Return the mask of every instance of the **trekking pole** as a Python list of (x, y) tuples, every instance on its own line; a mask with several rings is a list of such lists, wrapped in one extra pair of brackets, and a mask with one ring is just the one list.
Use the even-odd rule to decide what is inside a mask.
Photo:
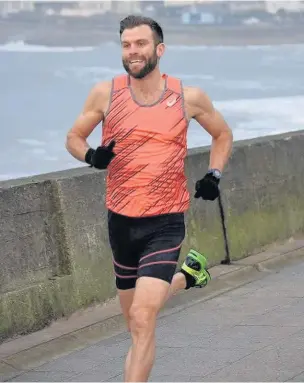
[(228, 242), (226, 225), (225, 222), (225, 215), (221, 197), (221, 193), (219, 193), (218, 201), (219, 205), (220, 214), (222, 226), (223, 234), (224, 238), (225, 250), (226, 256), (224, 257), (226, 258), (221, 261), (221, 264), (231, 264), (230, 254)]

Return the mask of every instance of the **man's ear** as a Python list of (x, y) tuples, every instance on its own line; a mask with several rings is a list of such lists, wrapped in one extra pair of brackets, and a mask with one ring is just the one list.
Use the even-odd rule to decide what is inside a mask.
[(165, 44), (163, 43), (161, 43), (157, 45), (156, 51), (158, 58), (161, 58), (165, 52)]

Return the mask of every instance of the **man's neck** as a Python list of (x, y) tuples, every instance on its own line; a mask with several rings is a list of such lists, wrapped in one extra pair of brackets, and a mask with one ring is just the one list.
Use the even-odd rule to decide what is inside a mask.
[(130, 84), (132, 88), (135, 93), (141, 93), (142, 95), (146, 95), (153, 94), (158, 91), (163, 91), (164, 87), (164, 80), (159, 70), (154, 70), (154, 71), (147, 75), (145, 78), (141, 79), (137, 79), (130, 76)]

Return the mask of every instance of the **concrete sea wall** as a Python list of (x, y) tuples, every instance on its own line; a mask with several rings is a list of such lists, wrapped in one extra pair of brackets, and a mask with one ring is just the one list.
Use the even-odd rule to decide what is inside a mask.
[[(107, 214), (104, 203), (105, 177), (106, 173), (86, 168), (70, 170), (0, 183), (0, 262), (0, 341), (12, 336), (41, 329), (55, 319), (70, 314), (79, 308), (92, 304), (105, 302), (116, 295), (107, 230)], [(232, 260), (243, 258), (269, 244), (286, 239), (304, 231), (304, 199), (302, 195), (304, 184), (304, 163), (303, 159), (304, 131), (236, 142), (230, 161), (225, 171), (221, 186), (226, 216)], [(181, 263), (190, 247), (206, 253), (210, 266), (218, 264), (225, 254), (217, 201), (210, 202), (192, 199), (191, 207), (187, 215), (187, 235), (182, 251)], [(192, 197), (196, 180), (204, 175), (208, 165), (209, 147), (190, 150), (186, 162), (186, 171)]]

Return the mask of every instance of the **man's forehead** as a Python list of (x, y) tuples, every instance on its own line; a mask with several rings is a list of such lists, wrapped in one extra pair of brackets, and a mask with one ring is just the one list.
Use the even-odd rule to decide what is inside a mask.
[(145, 39), (149, 39), (153, 38), (153, 33), (150, 27), (146, 25), (142, 25), (133, 28), (127, 29), (126, 28), (122, 34), (121, 38), (123, 41), (132, 40)]

